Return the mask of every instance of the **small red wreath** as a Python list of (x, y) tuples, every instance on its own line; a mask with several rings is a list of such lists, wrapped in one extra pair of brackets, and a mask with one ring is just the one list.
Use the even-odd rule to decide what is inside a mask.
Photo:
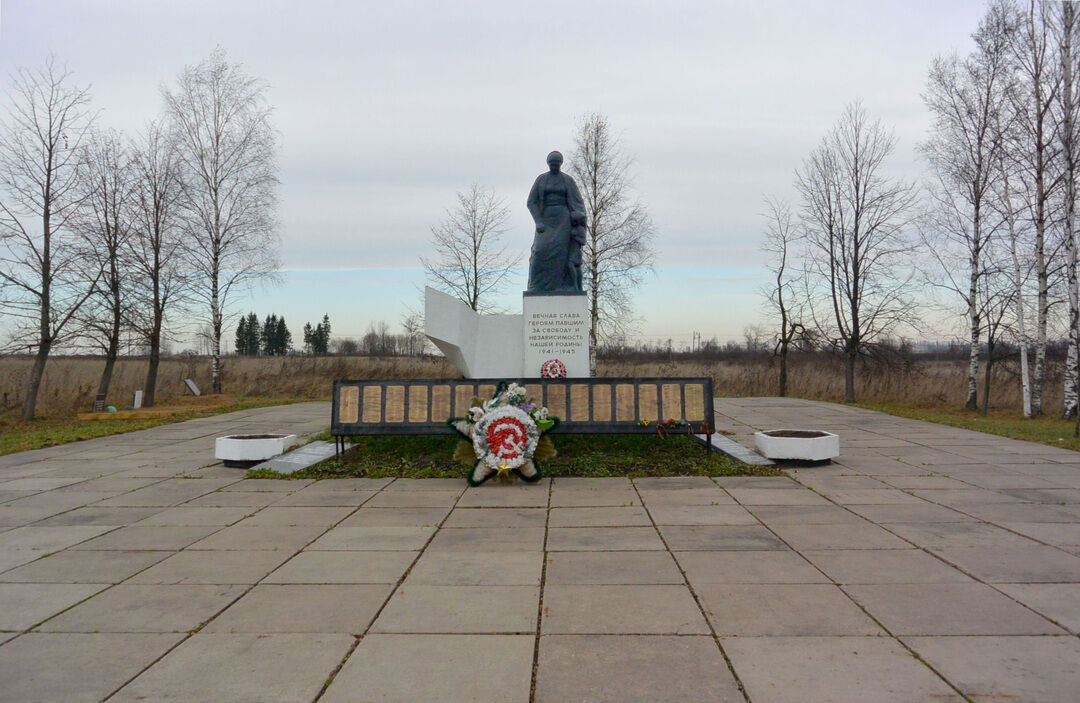
[(525, 425), (519, 419), (512, 417), (506, 417), (497, 420), (489, 424), (487, 431), (487, 437), (491, 453), (498, 458), (504, 460), (515, 460), (523, 455), (528, 439)]
[(541, 371), (541, 377), (548, 378), (562, 378), (566, 377), (566, 366), (558, 359), (550, 359), (542, 364)]

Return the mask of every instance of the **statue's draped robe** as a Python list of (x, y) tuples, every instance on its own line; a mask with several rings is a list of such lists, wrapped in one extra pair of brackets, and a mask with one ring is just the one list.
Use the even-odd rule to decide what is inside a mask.
[(584, 201), (573, 179), (567, 174), (546, 172), (537, 177), (529, 196), (527, 206), (536, 223), (544, 225), (544, 231), (535, 233), (530, 259), (528, 291), (535, 292), (578, 291), (580, 284), (574, 277), (571, 262), (572, 239), (574, 235), (572, 231), (571, 212), (583, 217), (585, 210)]

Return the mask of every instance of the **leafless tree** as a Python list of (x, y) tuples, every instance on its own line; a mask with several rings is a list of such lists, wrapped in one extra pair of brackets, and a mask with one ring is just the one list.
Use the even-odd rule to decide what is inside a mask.
[(411, 310), (402, 317), (401, 323), (403, 331), (403, 344), (402, 353), (408, 356), (423, 356), (427, 342), (424, 332), (424, 322), (421, 314)]
[(1037, 293), (1034, 367), (1031, 380), (1031, 415), (1039, 417), (1043, 412), (1043, 386), (1045, 377), (1047, 333), (1050, 306), (1048, 254), (1047, 246), (1054, 197), (1062, 181), (1059, 161), (1060, 143), (1054, 111), (1061, 85), (1060, 61), (1054, 49), (1051, 3), (1030, 0), (1021, 7), (1012, 0), (999, 0), (995, 7), (1013, 16), (1017, 30), (1009, 33), (1011, 54), (1019, 78), (1013, 104), (1017, 116), (1014, 142), (1009, 148), (1034, 234), (1034, 273), (1037, 285)]
[(860, 103), (853, 103), (796, 172), (796, 186), (802, 197), (802, 222), (807, 235), (808, 288), (831, 313), (824, 317), (812, 305), (811, 314), (825, 336), (842, 351), (845, 361), (845, 401), (854, 402), (855, 363), (862, 353), (902, 324), (917, 325), (911, 293), (908, 260), (911, 250), (904, 233), (915, 196), (911, 185), (885, 175), (884, 167), (897, 142), (893, 134), (877, 120), (872, 121)]
[(1077, 55), (1073, 48), (1079, 27), (1073, 2), (1056, 3), (1057, 9), (1055, 26), (1060, 56), (1061, 86), (1059, 93), (1060, 126), (1059, 133), (1062, 167), (1062, 241), (1064, 245), (1066, 262), (1065, 268), (1068, 306), (1067, 319), (1069, 341), (1064, 375), (1063, 416), (1067, 419), (1076, 417), (1078, 408), (1078, 348), (1080, 344), (1080, 298), (1078, 294), (1076, 222), (1077, 172), (1080, 167), (1080, 145), (1077, 132), (1078, 127), (1077, 102), (1080, 97), (1080, 72), (1076, 69)]
[(1026, 220), (1021, 216), (1023, 206), (1016, 194), (1012, 184), (1015, 175), (1009, 168), (1010, 162), (1003, 153), (1000, 158), (1001, 177), (997, 183), (991, 205), (1001, 219), (1008, 257), (1006, 267), (1012, 289), (1010, 299), (1014, 309), (1012, 330), (1019, 348), (1023, 415), (1031, 418), (1031, 379), (1029, 358), (1030, 338), (1027, 331), (1027, 316), (1025, 292), (1032, 268), (1022, 253), (1026, 251), (1025, 230)]
[(68, 334), (74, 317), (90, 295), (100, 272), (88, 271), (76, 245), (77, 235), (69, 226), (81, 202), (79, 187), (85, 170), (81, 157), (84, 141), (93, 121), (87, 89), (74, 83), (71, 73), (50, 57), (40, 69), (21, 68), (14, 74), (9, 92), (10, 106), (0, 134), (0, 305), (14, 326), (12, 345), (37, 348), (20, 414), (24, 420), (33, 419), (41, 382), (50, 352)]
[(81, 190), (83, 205), (74, 223), (83, 240), (81, 250), (94, 269), (102, 272), (95, 287), (95, 292), (81, 312), (85, 334), (105, 353), (105, 363), (96, 393), (100, 396), (107, 396), (120, 346), (121, 333), (131, 302), (129, 292), (132, 276), (128, 256), (128, 245), (132, 232), (133, 171), (130, 154), (123, 136), (114, 130), (96, 130), (89, 136), (83, 154), (86, 170)]
[[(994, 366), (1003, 356), (998, 353), (1002, 343), (1011, 332), (1011, 316), (1015, 308), (1017, 289), (1010, 273), (1007, 269), (998, 269), (991, 275), (981, 276), (979, 282), (978, 300), (979, 314), (985, 332), (986, 344), (986, 361), (984, 369), (984, 386), (980, 412), (983, 416), (987, 415), (990, 399)], [(999, 238), (993, 242), (992, 249), (1005, 249), (1011, 247), (1011, 243)], [(992, 251), (987, 254), (996, 260), (1005, 258), (1003, 252)]]
[(128, 244), (128, 254), (136, 279), (134, 289), (136, 304), (131, 307), (130, 323), (146, 344), (149, 360), (144, 386), (143, 405), (153, 407), (167, 313), (184, 300), (188, 279), (184, 259), (179, 218), (180, 175), (176, 147), (169, 134), (160, 123), (150, 123), (133, 148), (134, 190), (133, 207), (134, 233)]
[(805, 312), (805, 297), (801, 295), (803, 286), (798, 285), (802, 272), (797, 263), (797, 247), (802, 237), (788, 202), (768, 198), (765, 202), (766, 230), (762, 249), (769, 254), (770, 260), (768, 264), (772, 281), (763, 291), (771, 312), (779, 318), (779, 329), (775, 336), (776, 342), (773, 351), (780, 361), (778, 393), (781, 397), (786, 396), (788, 376), (788, 355), (790, 348), (805, 332), (803, 316)]
[(969, 357), (966, 409), (977, 410), (977, 385), (981, 336), (986, 322), (980, 315), (979, 293), (983, 278), (995, 274), (997, 264), (988, 259), (987, 252), (998, 223), (988, 202), (1001, 175), (1000, 164), (1005, 145), (1000, 112), (1011, 90), (1007, 34), (999, 28), (992, 12), (973, 35), (977, 48), (963, 60), (955, 56), (935, 58), (931, 64), (924, 101), (935, 118), (931, 136), (919, 149), (933, 169), (934, 180), (929, 189), (932, 207), (923, 235), (934, 265), (930, 277), (932, 283), (958, 295), (965, 304), (969, 334)]
[(520, 260), (520, 256), (511, 254), (501, 241), (509, 216), (509, 210), (505, 202), (496, 196), (493, 190), (474, 184), (466, 191), (457, 193), (457, 206), (447, 210), (445, 219), (431, 228), (433, 257), (419, 257), (431, 285), (457, 298), (476, 311), (490, 310), (494, 305), (491, 298), (499, 292)]
[(655, 253), (652, 247), (655, 231), (651, 217), (642, 202), (634, 197), (631, 169), (633, 161), (610, 126), (606, 117), (599, 113), (590, 113), (579, 118), (574, 135), (574, 149), (568, 164), (568, 172), (575, 178), (585, 202), (587, 222), (586, 242), (582, 249), (582, 268), (584, 286), (590, 297), (590, 373), (596, 374), (596, 351), (601, 343), (624, 336), (634, 322), (631, 294), (647, 272), (652, 270)]
[(245, 73), (241, 65), (229, 62), (224, 51), (219, 48), (199, 64), (185, 68), (173, 89), (162, 90), (180, 165), (181, 179), (179, 204), (184, 226), (184, 242), (195, 279), (191, 295), (205, 306), (209, 334), (213, 393), (221, 393), (221, 342), (232, 294), (256, 280), (271, 276), (278, 266), (279, 241), (276, 233), (277, 137), (270, 121), (272, 109), (266, 101), (266, 83)]

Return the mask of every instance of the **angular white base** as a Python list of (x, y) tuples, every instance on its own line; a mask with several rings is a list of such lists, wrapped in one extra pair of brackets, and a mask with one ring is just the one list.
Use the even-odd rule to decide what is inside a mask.
[(296, 435), (238, 435), (218, 437), (215, 442), (215, 458), (228, 464), (246, 464), (260, 462), (280, 455), (296, 443)]
[(481, 315), (454, 297), (428, 287), (425, 291), (425, 334), (466, 378), (535, 378), (541, 376), (541, 365), (555, 358), (563, 363), (568, 377), (589, 377), (588, 314), (587, 296), (581, 295), (559, 296), (523, 296), (524, 315)]
[[(823, 461), (830, 460), (840, 454), (839, 437), (834, 434), (821, 431), (799, 430), (771, 430), (755, 433), (755, 444), (759, 453), (770, 459), (780, 459), (810, 461)], [(787, 433), (798, 432), (813, 433), (818, 436), (808, 437), (794, 437), (774, 436), (775, 433)]]

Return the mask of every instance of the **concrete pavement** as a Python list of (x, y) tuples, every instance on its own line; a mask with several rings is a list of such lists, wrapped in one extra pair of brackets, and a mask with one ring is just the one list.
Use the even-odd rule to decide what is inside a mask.
[(1080, 454), (836, 405), (784, 399), (720, 399), (718, 425), (745, 441), (754, 427), (810, 427), (839, 432), (843, 454), (837, 462), (772, 478), (557, 479), (536, 485), (466, 487), (463, 480), (244, 481), (243, 472), (211, 464), (213, 437), (232, 432), (319, 432), (328, 424), (329, 405), (316, 403), (246, 411), (0, 458), (0, 701), (601, 701), (1043, 701), (1073, 701), (1080, 684)]

